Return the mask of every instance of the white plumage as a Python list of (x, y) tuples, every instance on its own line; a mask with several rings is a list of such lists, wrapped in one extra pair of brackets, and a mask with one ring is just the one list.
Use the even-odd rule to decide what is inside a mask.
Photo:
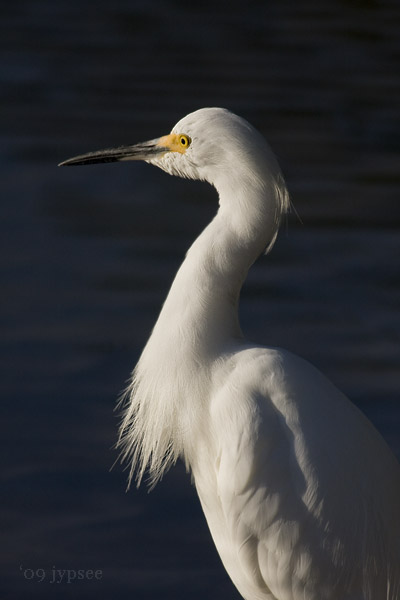
[(400, 466), (378, 433), (354, 405), (309, 363), (283, 350), (255, 345), (244, 340), (238, 320), (239, 293), (247, 272), (257, 257), (274, 243), (282, 215), (289, 209), (289, 199), (280, 169), (263, 137), (248, 123), (225, 109), (207, 108), (188, 115), (175, 126), (170, 135), (146, 143), (82, 155), (62, 164), (82, 164), (114, 160), (147, 160), (170, 173), (212, 183), (219, 193), (219, 213), (193, 244), (175, 278), (156, 325), (136, 367), (127, 394), (120, 443), (125, 458), (131, 461), (131, 477), (136, 470), (139, 483), (147, 468), (153, 485), (180, 456), (190, 470), (212, 535), (224, 565), (245, 600), (400, 600)]

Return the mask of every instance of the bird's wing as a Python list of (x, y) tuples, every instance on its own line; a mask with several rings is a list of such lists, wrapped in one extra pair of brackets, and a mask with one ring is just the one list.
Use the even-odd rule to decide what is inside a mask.
[[(240, 590), (241, 581), (259, 592), (259, 598), (267, 597), (270, 592), (280, 600), (353, 598), (355, 590), (371, 588), (372, 593), (361, 597), (377, 599), (396, 596), (382, 595), (387, 581), (386, 568), (389, 549), (382, 547), (382, 540), (390, 534), (384, 523), (370, 523), (389, 511), (388, 521), (399, 531), (399, 521), (389, 482), (395, 470), (385, 473), (390, 454), (379, 436), (362, 415), (317, 371), (303, 361), (276, 353), (241, 361), (213, 403), (212, 421), (218, 440), (216, 471), (217, 492), (224, 526), (208, 522), (228, 571), (230, 565), (240, 565), (241, 575), (229, 573)], [(371, 468), (373, 481), (381, 468), (383, 502), (378, 498), (379, 492), (368, 485)]]

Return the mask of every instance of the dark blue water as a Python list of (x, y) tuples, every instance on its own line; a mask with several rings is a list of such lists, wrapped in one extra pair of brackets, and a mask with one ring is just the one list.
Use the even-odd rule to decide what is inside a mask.
[(265, 134), (280, 159), (301, 222), (292, 214), (272, 253), (254, 265), (242, 296), (242, 324), (247, 336), (257, 341), (286, 347), (312, 361), (358, 404), (400, 456), (400, 283), (399, 268), (400, 246), (400, 71), (400, 7), (397, 1), (255, 2), (208, 3), (69, 0), (22, 1), (0, 5), (1, 107), (1, 306), (2, 504), (2, 598), (128, 598), (238, 598), (213, 547), (193, 489), (180, 465), (148, 496), (145, 490), (125, 492), (126, 475), (118, 464), (112, 471), (118, 419), (113, 406), (148, 336), (176, 270), (192, 240), (216, 212), (216, 194), (204, 184), (177, 180), (146, 165), (128, 163), (58, 170), (56, 164), (69, 156), (98, 148), (145, 140), (167, 133), (178, 119), (201, 106), (225, 106), (249, 119)]

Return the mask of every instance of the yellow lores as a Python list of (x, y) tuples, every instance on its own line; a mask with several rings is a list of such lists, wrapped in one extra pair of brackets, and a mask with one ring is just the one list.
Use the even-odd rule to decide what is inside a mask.
[(157, 145), (168, 149), (173, 152), (178, 152), (184, 154), (190, 145), (191, 141), (190, 137), (184, 134), (171, 133), (171, 134), (161, 137), (158, 142)]

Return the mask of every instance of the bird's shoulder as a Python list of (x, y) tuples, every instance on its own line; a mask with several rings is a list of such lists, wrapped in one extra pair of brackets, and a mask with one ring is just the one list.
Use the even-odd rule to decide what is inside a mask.
[[(210, 403), (210, 419), (216, 445), (215, 451), (225, 463), (242, 464), (242, 469), (234, 468), (235, 478), (223, 482), (224, 469), (219, 473), (220, 485), (236, 495), (247, 486), (247, 479), (280, 482), (281, 493), (296, 493), (309, 506), (316, 504), (322, 487), (325, 492), (335, 488), (340, 480), (342, 489), (351, 488), (357, 494), (368, 493), (361, 488), (370, 480), (360, 474), (360, 464), (367, 462), (370, 470), (386, 482), (399, 479), (399, 467), (380, 435), (355, 405), (320, 372), (308, 362), (293, 354), (279, 348), (245, 347), (229, 358), (220, 373), (220, 379)], [(359, 490), (353, 485), (354, 481), (360, 482)]]
[[(298, 400), (290, 392), (290, 372), (293, 368), (292, 361), (297, 359), (285, 351), (277, 348), (253, 347), (245, 347), (228, 357), (219, 372), (210, 405), (210, 419), (216, 445), (216, 452), (220, 459), (218, 466), (218, 476), (220, 488), (231, 494), (241, 494), (249, 483), (249, 478), (253, 484), (257, 476), (270, 481), (277, 467), (282, 473), (292, 460), (289, 455), (293, 452), (293, 437), (289, 424), (298, 421)], [(228, 480), (224, 481), (224, 474), (229, 474)], [(229, 462), (235, 465), (234, 469), (230, 467)]]
[(210, 405), (210, 414), (213, 422), (225, 423), (230, 429), (230, 439), (232, 439), (234, 428), (242, 439), (250, 435), (249, 443), (256, 443), (259, 438), (254, 435), (256, 431), (264, 437), (268, 436), (272, 444), (288, 428), (301, 430), (299, 419), (303, 422), (312, 416), (315, 421), (323, 411), (329, 410), (330, 405), (333, 412), (338, 411), (337, 403), (348, 403), (347, 399), (316, 369), (306, 361), (287, 351), (279, 348), (256, 346), (243, 346), (221, 360), (214, 376), (214, 384)]

